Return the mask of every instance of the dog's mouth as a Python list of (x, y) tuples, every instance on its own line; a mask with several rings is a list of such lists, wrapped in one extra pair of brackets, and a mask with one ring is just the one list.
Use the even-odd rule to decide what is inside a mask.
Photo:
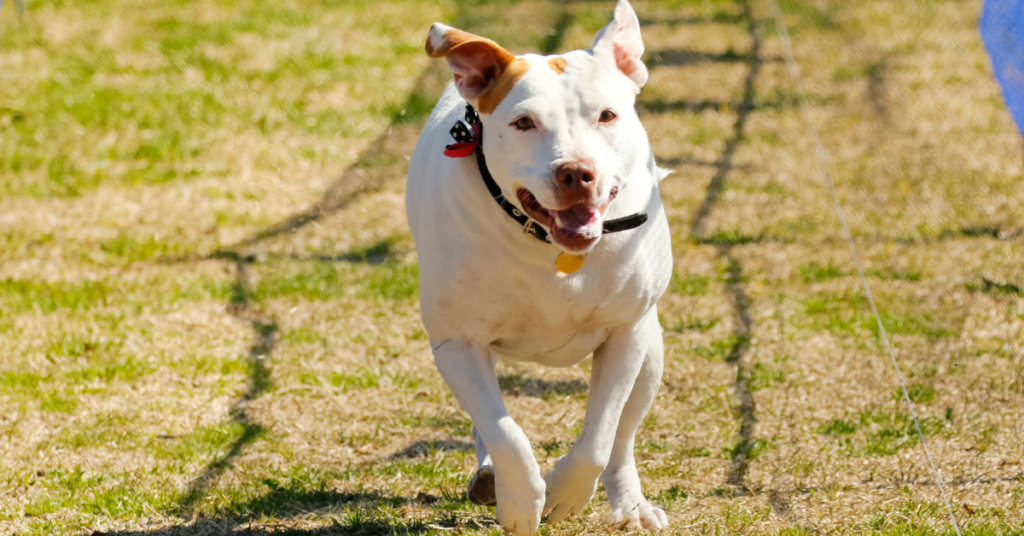
[(586, 251), (602, 236), (604, 215), (608, 207), (617, 194), (619, 188), (613, 187), (607, 202), (597, 208), (587, 203), (577, 203), (562, 209), (549, 209), (540, 204), (531, 192), (525, 189), (518, 189), (517, 197), (528, 216), (549, 229), (553, 242), (570, 251)]

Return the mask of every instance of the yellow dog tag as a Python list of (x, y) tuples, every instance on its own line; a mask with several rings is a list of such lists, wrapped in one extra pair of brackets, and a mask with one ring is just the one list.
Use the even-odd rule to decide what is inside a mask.
[(556, 266), (559, 272), (567, 274), (573, 273), (579, 270), (583, 265), (587, 255), (575, 255), (562, 252), (556, 260)]

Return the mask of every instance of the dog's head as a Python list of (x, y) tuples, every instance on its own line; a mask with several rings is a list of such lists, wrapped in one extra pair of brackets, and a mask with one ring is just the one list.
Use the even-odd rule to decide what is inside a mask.
[(619, 0), (612, 22), (596, 34), (592, 49), (555, 56), (527, 55), (516, 57), (491, 40), (437, 23), (431, 27), (425, 49), (431, 57), (447, 59), (460, 95), (479, 110), (484, 130), (484, 147), (489, 170), (508, 198), (548, 230), (554, 243), (569, 252), (580, 253), (591, 250), (600, 238), (605, 214), (634, 167), (647, 137), (634, 110), (635, 98), (649, 75), (640, 58), (644, 50), (637, 17), (627, 0)]

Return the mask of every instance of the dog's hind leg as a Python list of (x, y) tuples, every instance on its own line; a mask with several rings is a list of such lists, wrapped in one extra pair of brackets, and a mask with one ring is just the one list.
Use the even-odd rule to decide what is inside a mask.
[(495, 506), (496, 500), (493, 462), (487, 453), (486, 446), (474, 424), (472, 431), (476, 446), (476, 452), (478, 460), (478, 469), (469, 483), (467, 494), (471, 503), (486, 506)]
[(495, 359), (488, 350), (475, 342), (461, 339), (447, 339), (437, 344), (432, 343), (436, 366), (461, 406), (472, 418), (478, 445), (483, 444), (486, 453), (483, 460), (492, 459), (497, 518), (500, 525), (515, 536), (528, 536), (533, 534), (539, 525), (545, 494), (545, 485), (528, 439), (522, 430), (507, 413), (495, 372)]
[(612, 453), (607, 467), (601, 477), (607, 491), (611, 509), (610, 524), (617, 527), (625, 527), (631, 530), (668, 527), (667, 515), (662, 509), (652, 505), (644, 497), (633, 454), (636, 431), (649, 410), (660, 385), (663, 368), (664, 348), (660, 325), (656, 331), (650, 335), (650, 342), (644, 362), (619, 421)]

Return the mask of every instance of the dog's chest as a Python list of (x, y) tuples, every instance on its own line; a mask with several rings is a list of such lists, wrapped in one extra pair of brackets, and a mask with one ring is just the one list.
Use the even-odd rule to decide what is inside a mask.
[(636, 314), (631, 310), (638, 306), (636, 298), (629, 300), (621, 293), (602, 292), (597, 284), (580, 289), (541, 285), (525, 286), (510, 299), (503, 300), (504, 306), (495, 308), (486, 318), (485, 329), (489, 332), (490, 346), (495, 352), (509, 359), (537, 362), (549, 366), (570, 366), (576, 364), (596, 349), (609, 335), (613, 327), (621, 325)]

